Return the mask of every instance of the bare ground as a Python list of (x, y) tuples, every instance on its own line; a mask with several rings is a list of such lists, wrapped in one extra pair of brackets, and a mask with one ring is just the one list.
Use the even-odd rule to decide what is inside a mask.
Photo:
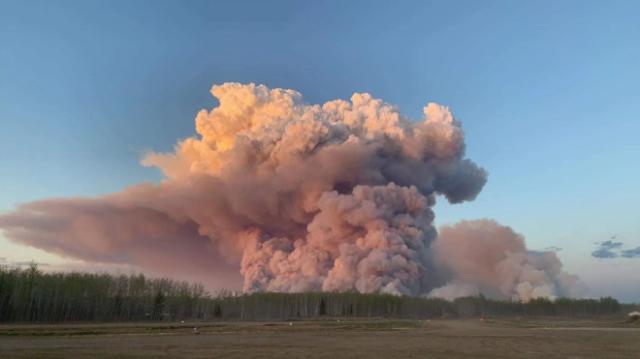
[[(312, 321), (257, 323), (232, 322), (145, 324), (19, 325), (0, 325), (0, 358), (247, 358), (464, 358), (640, 358), (640, 326), (614, 319), (608, 320), (517, 319), (503, 320), (437, 320), (427, 321), (405, 320), (333, 320)], [(198, 326), (200, 334), (192, 334), (192, 326)]]

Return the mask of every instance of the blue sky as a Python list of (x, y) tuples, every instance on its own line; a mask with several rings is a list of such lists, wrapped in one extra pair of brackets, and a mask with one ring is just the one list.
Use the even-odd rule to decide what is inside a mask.
[[(595, 244), (615, 236), (629, 248), (640, 247), (640, 193), (638, 189), (640, 142), (640, 45), (639, 3), (632, 1), (482, 1), (349, 2), (79, 1), (0, 1), (0, 211), (9, 211), (18, 203), (49, 197), (96, 195), (117, 191), (136, 182), (160, 180), (159, 172), (137, 164), (145, 150), (169, 151), (177, 139), (193, 134), (193, 119), (198, 110), (216, 105), (209, 93), (210, 85), (227, 81), (260, 83), (299, 90), (310, 104), (349, 96), (354, 92), (368, 92), (400, 107), (404, 114), (417, 118), (429, 100), (449, 106), (464, 125), (468, 156), (489, 171), (489, 182), (475, 202), (452, 206), (440, 201), (436, 207), (437, 224), (453, 223), (461, 219), (493, 218), (524, 234), (531, 249), (561, 247), (559, 255), (569, 270), (582, 276), (594, 295), (612, 294), (626, 300), (640, 301), (640, 258), (592, 259)], [(20, 247), (0, 238), (0, 256), (10, 260), (65, 261), (33, 249)]]

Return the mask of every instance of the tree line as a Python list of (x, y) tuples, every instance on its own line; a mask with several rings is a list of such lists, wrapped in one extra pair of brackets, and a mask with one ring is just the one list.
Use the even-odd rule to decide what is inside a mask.
[(0, 322), (58, 322), (81, 321), (133, 321), (184, 318), (198, 318), (203, 311), (203, 307), (211, 300), (202, 285), (170, 280), (165, 278), (157, 279), (148, 278), (141, 274), (119, 275), (84, 273), (43, 273), (33, 265), (25, 269), (0, 267)]
[(0, 267), (0, 322), (68, 322), (91, 321), (97, 322), (120, 321), (238, 320), (290, 320), (300, 318), (347, 317), (442, 318), (496, 316), (565, 316), (576, 317), (620, 314), (626, 308), (615, 299), (609, 297), (597, 299), (578, 299), (560, 298), (555, 300), (535, 299), (528, 302), (510, 301), (488, 299), (482, 296), (460, 298), (450, 301), (444, 299), (344, 292), (290, 293), (264, 293), (244, 294), (221, 292), (214, 295), (207, 292), (202, 285), (162, 278), (148, 278), (141, 274), (119, 275), (84, 273), (43, 273), (33, 265), (25, 269)]

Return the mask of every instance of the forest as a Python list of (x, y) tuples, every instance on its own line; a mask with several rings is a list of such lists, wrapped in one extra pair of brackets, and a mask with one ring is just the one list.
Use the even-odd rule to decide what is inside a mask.
[(48, 273), (39, 270), (35, 264), (27, 268), (0, 267), (0, 322), (33, 323), (82, 322), (216, 320), (291, 320), (309, 318), (357, 317), (396, 318), (453, 318), (515, 316), (560, 316), (571, 317), (608, 316), (620, 314), (631, 308), (610, 297), (595, 299), (535, 299), (525, 303), (516, 301), (495, 300), (479, 296), (458, 298), (453, 301), (431, 298), (345, 292), (293, 293), (262, 293), (246, 294), (223, 291), (215, 294), (208, 293), (202, 285), (162, 278), (148, 278), (141, 274), (120, 275), (87, 273)]

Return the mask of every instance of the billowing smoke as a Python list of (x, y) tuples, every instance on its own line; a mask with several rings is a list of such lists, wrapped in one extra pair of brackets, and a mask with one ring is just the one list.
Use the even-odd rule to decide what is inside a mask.
[(431, 247), (434, 263), (447, 284), (431, 291), (432, 296), (451, 298), (482, 293), (490, 297), (527, 300), (540, 297), (554, 298), (559, 297), (576, 297), (582, 294), (583, 286), (577, 277), (564, 272), (555, 252), (539, 252), (527, 250), (522, 236), (514, 232), (511, 228), (501, 225), (491, 220), (476, 220), (474, 221), (464, 221), (452, 226), (443, 227)]
[[(201, 111), (196, 118), (197, 136), (178, 142), (173, 153), (148, 153), (141, 163), (159, 168), (167, 177), (159, 184), (142, 184), (129, 187), (122, 192), (93, 198), (52, 199), (23, 204), (15, 211), (0, 216), (0, 228), (12, 240), (60, 254), (91, 261), (130, 264), (156, 272), (203, 280), (214, 287), (233, 286), (242, 281), (245, 291), (304, 291), (311, 290), (377, 292), (413, 295), (479, 291), (514, 298), (564, 295), (569, 277), (562, 273), (554, 253), (527, 253), (521, 238), (496, 224), (471, 222), (443, 230), (443, 238), (436, 240), (432, 209), (437, 195), (443, 195), (451, 204), (474, 199), (486, 182), (486, 172), (465, 157), (463, 131), (447, 108), (430, 102), (424, 109), (424, 118), (416, 121), (403, 117), (395, 107), (367, 94), (354, 94), (350, 101), (336, 100), (320, 105), (305, 104), (297, 91), (228, 83), (211, 88), (220, 105), (210, 111)], [(433, 290), (447, 280), (450, 285)]]

